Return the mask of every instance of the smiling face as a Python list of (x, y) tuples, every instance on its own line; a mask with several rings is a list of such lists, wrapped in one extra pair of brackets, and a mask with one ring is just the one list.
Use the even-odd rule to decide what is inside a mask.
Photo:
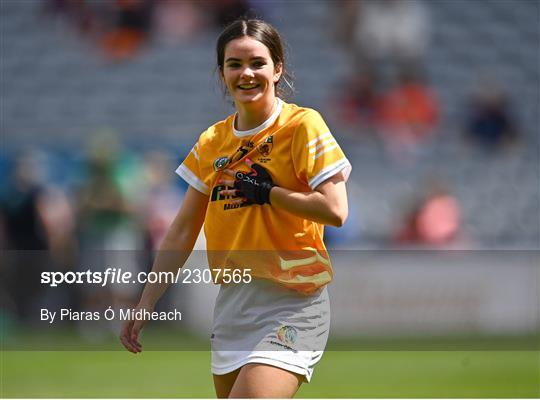
[(230, 41), (225, 47), (223, 68), (221, 70), (221, 77), (234, 101), (237, 105), (243, 105), (260, 103), (262, 105), (274, 103), (275, 95), (275, 85), (279, 80), (281, 76), (282, 68), (281, 64), (275, 65), (272, 59), (268, 48), (262, 43), (248, 36), (244, 36)]

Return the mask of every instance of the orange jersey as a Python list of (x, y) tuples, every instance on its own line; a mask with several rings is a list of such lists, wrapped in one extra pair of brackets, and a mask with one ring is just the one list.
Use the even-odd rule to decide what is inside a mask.
[[(251, 268), (251, 276), (271, 280), (300, 292), (309, 293), (330, 282), (332, 278), (332, 269), (323, 240), (324, 225), (297, 216), (268, 204), (260, 205), (234, 204), (232, 196), (219, 196), (219, 191), (230, 188), (217, 183), (222, 176), (224, 168), (243, 171), (250, 171), (245, 162), (246, 157), (264, 167), (269, 173), (275, 185), (298, 192), (312, 192), (320, 183), (341, 172), (347, 179), (351, 169), (351, 165), (318, 112), (292, 104), (288, 104), (278, 99), (278, 106), (268, 120), (258, 127), (249, 131), (237, 131), (234, 127), (235, 114), (217, 123), (202, 133), (197, 142), (176, 172), (195, 189), (210, 196), (204, 224), (210, 268)], [(214, 273), (216, 284), (222, 280)]]

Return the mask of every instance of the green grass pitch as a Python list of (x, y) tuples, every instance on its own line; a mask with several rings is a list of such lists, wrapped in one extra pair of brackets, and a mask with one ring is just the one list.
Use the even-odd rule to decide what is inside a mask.
[[(473, 398), (477, 397), (538, 398), (540, 394), (540, 378), (539, 373), (540, 355), (538, 351), (472, 351), (327, 351), (315, 370), (312, 383), (302, 385), (297, 397), (359, 397), (462, 397)], [(115, 397), (152, 397), (156, 398), (177, 397), (215, 397), (209, 368), (211, 355), (206, 351), (146, 351), (138, 355), (120, 351), (3, 351), (0, 355), (0, 397), (52, 397), (56, 398)]]

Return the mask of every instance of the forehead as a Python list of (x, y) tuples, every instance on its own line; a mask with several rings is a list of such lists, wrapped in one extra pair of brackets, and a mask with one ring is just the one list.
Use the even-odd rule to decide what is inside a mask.
[(225, 48), (225, 60), (230, 57), (237, 58), (245, 58), (260, 57), (271, 58), (269, 50), (265, 45), (257, 40), (247, 36), (246, 36), (232, 40), (228, 43)]

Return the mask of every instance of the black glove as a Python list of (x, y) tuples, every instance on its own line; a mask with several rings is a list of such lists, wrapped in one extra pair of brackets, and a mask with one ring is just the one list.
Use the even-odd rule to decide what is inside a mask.
[(253, 203), (261, 205), (266, 203), (270, 204), (270, 190), (275, 186), (267, 170), (258, 164), (252, 164), (250, 173), (236, 172), (234, 187), (237, 191), (237, 194), (247, 199), (249, 204), (253, 204)]

